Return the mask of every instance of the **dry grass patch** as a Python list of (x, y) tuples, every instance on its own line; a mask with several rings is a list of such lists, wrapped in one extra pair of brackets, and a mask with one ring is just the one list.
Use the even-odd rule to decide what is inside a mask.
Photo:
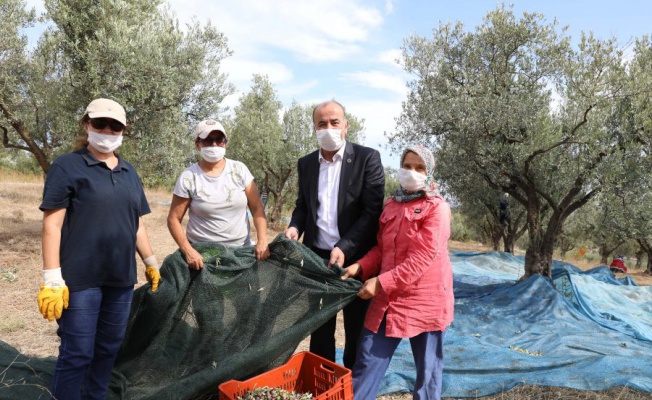
[[(475, 398), (486, 400), (648, 400), (652, 398), (651, 393), (642, 392), (624, 387), (617, 387), (602, 391), (588, 391), (559, 387), (525, 386), (519, 386), (495, 395)], [(403, 393), (381, 396), (377, 399), (388, 400), (412, 400), (412, 394)], [(450, 400), (468, 400), (471, 398), (443, 398)]]

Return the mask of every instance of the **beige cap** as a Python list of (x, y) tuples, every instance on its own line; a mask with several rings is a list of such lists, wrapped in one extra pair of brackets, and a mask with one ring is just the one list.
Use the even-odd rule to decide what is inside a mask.
[(226, 139), (228, 139), (226, 132), (224, 128), (221, 123), (215, 120), (211, 119), (206, 119), (208, 120), (201, 121), (196, 127), (194, 134), (195, 141), (197, 138), (204, 139), (213, 131), (219, 131), (223, 133)]
[(112, 100), (103, 98), (99, 98), (92, 101), (87, 107), (84, 114), (94, 119), (97, 118), (110, 118), (120, 122), (126, 126), (126, 113), (124, 108), (118, 103)]

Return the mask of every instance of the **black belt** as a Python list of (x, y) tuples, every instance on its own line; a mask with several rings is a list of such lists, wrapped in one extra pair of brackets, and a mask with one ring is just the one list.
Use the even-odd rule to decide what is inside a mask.
[(311, 247), (311, 250), (320, 257), (326, 259), (330, 259), (331, 250), (326, 250), (314, 247)]

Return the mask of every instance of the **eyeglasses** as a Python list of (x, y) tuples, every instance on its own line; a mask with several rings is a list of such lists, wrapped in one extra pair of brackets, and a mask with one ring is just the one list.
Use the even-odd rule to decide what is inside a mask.
[(203, 146), (210, 146), (214, 143), (219, 146), (222, 147), (226, 145), (227, 143), (227, 139), (223, 137), (216, 137), (210, 138), (212, 137), (207, 137), (203, 139), (199, 139), (199, 140)]
[(111, 131), (118, 132), (125, 130), (125, 126), (120, 122), (110, 118), (95, 118), (89, 120), (90, 125), (95, 129), (100, 131), (104, 129), (108, 126)]

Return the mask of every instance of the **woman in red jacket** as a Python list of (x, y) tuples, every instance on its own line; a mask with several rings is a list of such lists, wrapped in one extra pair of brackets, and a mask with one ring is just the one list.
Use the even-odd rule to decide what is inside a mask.
[(443, 371), (443, 341), (445, 328), (452, 322), (454, 305), (452, 270), (447, 247), (450, 231), (450, 207), (438, 193), (433, 181), (434, 159), (432, 153), (423, 146), (411, 146), (403, 153), (398, 178), (401, 186), (395, 195), (386, 201), (380, 221), (377, 243), (362, 259), (347, 268), (343, 279), (361, 275), (364, 284), (357, 295), (364, 299), (372, 299), (365, 320), (357, 357), (353, 370), (353, 384), (355, 400), (368, 400), (375, 399), (381, 381), (384, 376), (395, 350), (402, 338), (409, 338), (417, 371), (413, 399), (440, 400)]

